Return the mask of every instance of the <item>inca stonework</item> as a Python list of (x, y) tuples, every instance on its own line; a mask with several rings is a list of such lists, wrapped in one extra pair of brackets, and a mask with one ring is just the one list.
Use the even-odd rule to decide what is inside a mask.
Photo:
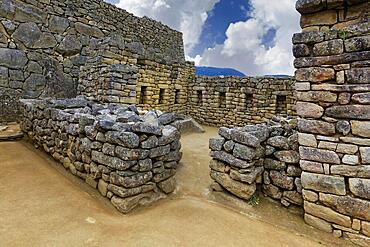
[(176, 187), (175, 173), (182, 156), (180, 138), (180, 132), (172, 124), (176, 126), (176, 121), (182, 119), (173, 113), (159, 113), (155, 111), (149, 111), (144, 115), (140, 115), (135, 106), (109, 105), (98, 104), (87, 100), (82, 97), (68, 100), (23, 100), (21, 109), (23, 117), (21, 128), (34, 143), (38, 145), (73, 174), (82, 179), (93, 188), (98, 189), (102, 196), (107, 197), (120, 212), (127, 213), (138, 207), (152, 203), (173, 192)]
[(300, 165), (303, 171), (301, 178), (303, 189), (305, 219), (307, 223), (324, 231), (331, 232), (336, 236), (348, 238), (353, 242), (363, 246), (370, 246), (370, 87), (370, 27), (369, 23), (370, 13), (370, 3), (366, 0), (340, 0), (333, 1), (325, 0), (298, 0), (297, 9), (302, 15), (301, 19), (302, 33), (295, 34), (293, 39), (296, 71), (297, 107), (297, 115), (303, 118), (298, 121), (299, 137)]

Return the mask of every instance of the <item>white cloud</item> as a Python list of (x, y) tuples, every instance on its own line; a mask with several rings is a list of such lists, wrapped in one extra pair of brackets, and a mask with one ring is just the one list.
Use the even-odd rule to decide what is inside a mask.
[(116, 5), (138, 16), (147, 16), (156, 20), (160, 21), (174, 29), (183, 32), (184, 36), (185, 53), (190, 53), (190, 52), (198, 42), (200, 36), (205, 22), (207, 18), (207, 12), (212, 10), (214, 6), (219, 0), (120, 0)]
[[(200, 65), (214, 66), (219, 67), (232, 67), (240, 70), (248, 75), (283, 74), (293, 74), (294, 69), (293, 66), (292, 43), (291, 39), (294, 32), (299, 32), (299, 15), (295, 9), (295, 0), (281, 0), (277, 1), (265, 0), (249, 0), (253, 8), (250, 14), (248, 13), (251, 18), (244, 22), (240, 22), (231, 24), (226, 32), (227, 38), (224, 43), (213, 48), (208, 49), (201, 55), (201, 59), (198, 58)], [(276, 29), (276, 35), (273, 46), (266, 47), (263, 43), (263, 36), (272, 28)]]

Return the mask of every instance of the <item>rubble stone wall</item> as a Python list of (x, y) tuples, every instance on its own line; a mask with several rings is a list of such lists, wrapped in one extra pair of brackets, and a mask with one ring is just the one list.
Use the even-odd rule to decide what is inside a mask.
[(245, 200), (249, 200), (254, 194), (259, 184), (264, 194), (276, 200), (280, 200), (283, 205), (288, 206), (292, 204), (300, 206), (303, 204), (302, 193), (302, 188), (300, 179), (302, 171), (299, 166), (298, 139), (297, 124), (296, 118), (288, 120), (275, 118), (266, 124), (252, 125), (230, 129), (222, 126), (219, 130), (219, 136), (210, 140), (211, 157), (213, 158), (210, 164), (211, 171), (210, 175), (214, 182), (211, 187), (214, 191), (221, 192), (225, 191)]
[(218, 126), (230, 127), (243, 126), (247, 124), (254, 124), (263, 123), (271, 119), (275, 116), (295, 115), (295, 101), (294, 78), (254, 77), (208, 77), (198, 76), (195, 81), (191, 82), (189, 86), (189, 114), (201, 123), (213, 126)]
[(151, 111), (140, 117), (135, 106), (104, 105), (93, 103), (82, 98), (76, 98), (67, 100), (22, 100), (22, 113), (23, 117), (21, 128), (33, 142), (52, 156), (74, 175), (79, 177), (92, 187), (98, 189), (101, 194), (109, 199), (116, 208), (123, 213), (127, 213), (137, 207), (151, 203), (166, 196), (175, 190), (176, 186), (175, 173), (182, 155), (180, 151), (181, 146), (180, 139), (181, 134), (172, 124), (176, 123), (177, 115), (172, 113), (159, 114), (155, 111)]
[[(75, 97), (78, 93), (78, 84), (81, 66), (85, 65), (90, 56), (109, 40), (114, 45), (105, 50), (105, 63), (110, 64), (137, 64), (138, 59), (151, 61), (157, 64), (156, 69), (158, 73), (168, 73), (160, 70), (166, 65), (178, 64), (174, 67), (181, 67), (185, 62), (182, 34), (160, 23), (145, 17), (140, 18), (101, 0), (45, 0), (36, 1), (26, 0), (1, 0), (0, 5), (0, 92), (14, 98), (43, 98), (47, 97), (66, 98)], [(17, 118), (17, 111), (18, 105), (1, 98), (0, 115), (3, 118), (7, 117), (9, 121)], [(122, 51), (123, 55), (117, 56), (118, 51)], [(10, 117), (7, 113), (13, 113)]]
[(333, 232), (334, 236), (349, 238), (352, 242), (364, 246), (370, 246), (370, 87), (370, 3), (366, 0), (317, 1), (311, 0), (298, 0), (297, 9), (302, 15), (301, 19), (302, 33), (295, 34), (293, 39), (296, 71), (297, 107), (297, 115), (303, 118), (298, 121), (300, 152), (300, 165), (303, 171), (301, 178), (303, 189), (305, 219), (307, 223), (327, 232)]

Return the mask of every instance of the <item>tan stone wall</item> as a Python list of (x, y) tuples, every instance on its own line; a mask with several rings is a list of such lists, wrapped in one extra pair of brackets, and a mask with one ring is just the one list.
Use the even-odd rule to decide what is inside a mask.
[(223, 126), (228, 127), (243, 126), (247, 124), (263, 123), (277, 115), (295, 115), (294, 78), (249, 77), (197, 77), (196, 81), (190, 84), (189, 91), (189, 114), (201, 123), (213, 126)]
[(296, 71), (297, 107), (297, 114), (303, 118), (298, 121), (301, 164), (303, 172), (301, 178), (303, 189), (305, 219), (307, 223), (324, 231), (333, 232), (334, 236), (349, 238), (352, 242), (364, 246), (370, 246), (370, 87), (370, 27), (369, 16), (370, 6), (369, 1), (357, 0), (342, 0), (328, 1), (301, 0), (297, 2), (297, 10), (302, 14), (301, 25), (303, 29), (302, 33), (295, 34), (293, 39)]

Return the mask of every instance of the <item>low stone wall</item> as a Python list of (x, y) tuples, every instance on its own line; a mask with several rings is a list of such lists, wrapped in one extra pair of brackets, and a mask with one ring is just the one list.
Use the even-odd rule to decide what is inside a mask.
[(250, 199), (255, 192), (257, 184), (262, 184), (262, 191), (268, 196), (275, 199), (280, 200), (283, 205), (288, 206), (291, 204), (299, 205), (303, 205), (302, 192), (302, 188), (300, 178), (302, 172), (299, 166), (298, 141), (297, 127), (295, 119), (288, 120), (275, 118), (266, 124), (252, 125), (231, 129), (223, 127), (219, 129), (219, 136), (210, 140), (210, 145), (212, 160), (210, 164), (211, 172), (211, 178), (216, 182), (211, 185), (212, 189), (216, 191), (227, 191), (238, 197), (246, 200)]
[(182, 157), (180, 139), (180, 132), (170, 124), (176, 124), (177, 115), (172, 113), (160, 114), (156, 111), (151, 111), (142, 116), (140, 116), (135, 106), (104, 105), (93, 103), (82, 98), (66, 100), (22, 100), (22, 109), (23, 119), (21, 125), (22, 129), (34, 143), (51, 155), (73, 174), (84, 180), (91, 186), (98, 189), (101, 194), (109, 199), (120, 212), (126, 213), (139, 206), (149, 204), (174, 191), (176, 186), (175, 175), (178, 163)]
[(275, 116), (295, 116), (295, 101), (294, 78), (254, 77), (214, 77), (198, 76), (195, 80), (190, 82), (189, 86), (188, 107), (189, 114), (201, 123), (213, 126), (240, 127), (249, 124), (256, 124), (263, 123), (271, 119)]
[(370, 87), (370, 23), (369, 18), (370, 4), (368, 0), (323, 1), (305, 0), (298, 0), (297, 9), (302, 15), (301, 19), (302, 33), (298, 33), (293, 36), (296, 73), (297, 105), (297, 114), (302, 117), (298, 124), (300, 132), (299, 136), (301, 164), (303, 171), (302, 178), (305, 218), (307, 223), (324, 231), (331, 232), (336, 236), (348, 238), (354, 243), (364, 246), (370, 246)]

